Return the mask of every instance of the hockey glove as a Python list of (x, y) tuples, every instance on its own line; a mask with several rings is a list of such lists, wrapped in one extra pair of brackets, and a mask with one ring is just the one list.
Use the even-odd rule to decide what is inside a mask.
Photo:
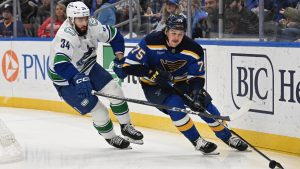
[(149, 75), (149, 78), (156, 83), (159, 87), (166, 88), (171, 88), (170, 83), (171, 82), (175, 79), (174, 78), (168, 71), (160, 70), (156, 70), (152, 71)]
[(117, 76), (118, 78), (122, 79), (126, 78), (127, 75), (125, 73), (122, 69), (122, 67), (124, 63), (126, 58), (124, 57), (120, 60), (116, 57), (113, 61), (114, 63), (113, 70)]
[(76, 92), (79, 98), (87, 98), (91, 96), (92, 86), (90, 82), (90, 80), (89, 76), (88, 76), (83, 73), (80, 73), (76, 74), (73, 78), (73, 82), (76, 89)]
[(211, 102), (212, 100), (211, 96), (208, 93), (208, 92), (203, 89), (196, 89), (191, 92), (190, 96), (194, 101), (194, 102), (190, 104), (190, 108), (195, 111), (203, 112)]

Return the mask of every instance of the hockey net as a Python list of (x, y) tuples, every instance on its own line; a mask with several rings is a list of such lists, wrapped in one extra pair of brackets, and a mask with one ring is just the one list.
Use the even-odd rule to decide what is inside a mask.
[(24, 155), (23, 156), (23, 151), (20, 145), (17, 140), (16, 140), (14, 135), (0, 118), (0, 163), (7, 163), (11, 162), (18, 161), (22, 160)]

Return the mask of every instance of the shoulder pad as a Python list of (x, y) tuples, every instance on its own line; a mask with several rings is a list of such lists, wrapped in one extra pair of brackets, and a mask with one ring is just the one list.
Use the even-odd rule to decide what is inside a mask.
[(75, 31), (72, 27), (67, 27), (63, 28), (64, 29), (59, 31), (59, 33), (58, 31), (55, 37), (57, 39), (64, 39), (68, 41), (74, 45), (78, 43), (79, 42), (77, 33)]
[(197, 54), (202, 57), (204, 56), (203, 48), (195, 41), (192, 39), (186, 36), (183, 38), (182, 47), (185, 50), (191, 51)]
[(64, 32), (71, 35), (72, 36), (76, 36), (77, 34), (73, 28), (71, 27), (65, 27), (63, 31)]
[(97, 26), (98, 25), (98, 21), (94, 18), (90, 18), (89, 21), (88, 25), (91, 26)]

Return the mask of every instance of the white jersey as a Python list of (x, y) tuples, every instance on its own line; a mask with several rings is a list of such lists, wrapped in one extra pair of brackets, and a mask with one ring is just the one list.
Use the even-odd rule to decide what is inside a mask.
[(86, 36), (78, 36), (77, 34), (71, 25), (68, 19), (64, 21), (53, 40), (51, 45), (50, 56), (49, 61), (48, 74), (50, 78), (55, 84), (60, 85), (67, 85), (69, 84), (67, 80), (61, 77), (55, 72), (54, 67), (55, 65), (60, 64), (67, 62), (72, 63), (77, 70), (86, 74), (88, 74), (91, 69), (96, 62), (97, 57), (96, 52), (98, 45), (98, 41), (107, 43), (111, 41), (115, 37), (116, 33), (116, 28), (111, 27), (106, 25), (102, 25), (99, 21), (93, 18), (89, 18), (88, 28)]

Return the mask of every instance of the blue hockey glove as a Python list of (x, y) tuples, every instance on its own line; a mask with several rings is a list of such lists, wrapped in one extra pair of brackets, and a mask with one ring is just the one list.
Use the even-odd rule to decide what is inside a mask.
[(171, 82), (173, 82), (174, 78), (168, 71), (160, 70), (155, 70), (150, 73), (149, 78), (155, 82), (158, 86), (164, 88), (169, 88), (167, 89), (171, 88), (170, 83)]
[(127, 75), (125, 73), (122, 69), (122, 67), (124, 63), (126, 58), (124, 57), (120, 60), (117, 58), (116, 57), (113, 61), (114, 63), (113, 70), (117, 76), (118, 78), (122, 79), (126, 78)]
[(80, 73), (76, 74), (73, 78), (73, 82), (76, 89), (76, 94), (77, 92), (78, 97), (83, 98), (87, 98), (91, 96), (92, 86), (90, 82), (90, 80), (89, 76), (88, 76), (83, 73)]
[(190, 104), (190, 108), (195, 111), (203, 112), (211, 102), (212, 100), (211, 96), (208, 93), (208, 92), (203, 89), (196, 89), (191, 92), (190, 96), (194, 101), (194, 102)]

